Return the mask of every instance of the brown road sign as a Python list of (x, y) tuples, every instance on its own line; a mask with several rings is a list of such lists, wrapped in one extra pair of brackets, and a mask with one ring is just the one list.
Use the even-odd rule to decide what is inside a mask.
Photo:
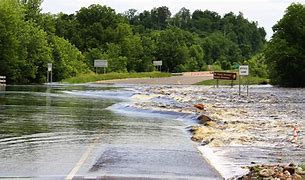
[(215, 79), (230, 80), (236, 80), (237, 76), (237, 73), (225, 72), (214, 72), (213, 74), (213, 78)]

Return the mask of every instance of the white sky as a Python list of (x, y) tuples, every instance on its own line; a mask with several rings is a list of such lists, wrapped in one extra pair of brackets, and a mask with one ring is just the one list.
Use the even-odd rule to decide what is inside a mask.
[(120, 13), (132, 8), (138, 10), (138, 12), (142, 12), (144, 10), (150, 10), (155, 7), (166, 6), (170, 9), (172, 15), (178, 12), (182, 7), (186, 7), (188, 9), (192, 12), (197, 9), (214, 11), (222, 15), (223, 15), (231, 11), (237, 14), (241, 11), (243, 13), (245, 18), (249, 19), (251, 21), (257, 21), (260, 27), (264, 27), (267, 33), (267, 38), (271, 37), (273, 32), (271, 28), (277, 21), (281, 19), (284, 13), (286, 8), (293, 2), (298, 2), (304, 4), (305, 0), (44, 0), (42, 6), (43, 12), (47, 12), (56, 13), (63, 12), (69, 14), (75, 13), (77, 11), (82, 7), (87, 7), (92, 4), (99, 4), (108, 6), (116, 10), (116, 12)]

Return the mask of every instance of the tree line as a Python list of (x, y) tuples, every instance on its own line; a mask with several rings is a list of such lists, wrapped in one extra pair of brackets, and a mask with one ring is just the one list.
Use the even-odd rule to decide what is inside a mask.
[(94, 59), (106, 59), (110, 62), (107, 72), (145, 72), (155, 70), (152, 61), (157, 60), (163, 60), (163, 71), (170, 72), (197, 71), (207, 70), (207, 65), (212, 65), (220, 69), (230, 69), (236, 67), (262, 50), (265, 43), (265, 30), (253, 22), (244, 18), (242, 12), (237, 15), (231, 12), (221, 16), (217, 12), (197, 10), (192, 13), (184, 7), (177, 13), (172, 15), (168, 8), (164, 6), (141, 12), (131, 9), (123, 13), (116, 13), (114, 9), (97, 4), (82, 8), (73, 14), (58, 13), (60, 14), (41, 13), (41, 6), (42, 0), (0, 0), (0, 71), (2, 75), (6, 75), (9, 83), (17, 83), (21, 84), (45, 82), (46, 78), (47, 63), (53, 63), (54, 80), (57, 81), (94, 70), (93, 63)]
[(242, 13), (236, 15), (233, 13), (229, 13), (221, 17), (217, 12), (196, 10), (191, 14), (187, 8), (182, 8), (178, 13), (173, 16), (167, 7), (163, 6), (139, 13), (135, 9), (131, 9), (121, 14), (117, 14), (114, 10), (109, 7), (98, 5), (92, 5), (87, 8), (82, 8), (74, 14), (58, 14), (56, 21), (56, 34), (67, 39), (83, 52), (87, 58), (89, 67), (92, 67), (92, 62), (94, 58), (106, 58), (111, 60), (110, 66), (110, 71), (121, 71), (136, 72), (149, 71), (153, 70), (152, 61), (157, 60), (163, 60), (163, 70), (169, 72), (196, 71), (206, 70), (208, 65), (214, 64), (223, 69), (231, 69), (231, 67), (248, 59), (261, 50), (265, 42), (265, 32), (263, 28), (258, 27), (257, 23), (251, 22), (244, 18)]
[(274, 34), (264, 50), (263, 54), (269, 70), (270, 78), (273, 84), (275, 84), (286, 87), (305, 87), (305, 20), (305, 4), (293, 3), (287, 9), (282, 19), (275, 25), (273, 27)]

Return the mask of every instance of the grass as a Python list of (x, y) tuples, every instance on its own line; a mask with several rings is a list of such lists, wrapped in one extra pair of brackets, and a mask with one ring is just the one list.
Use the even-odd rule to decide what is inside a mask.
[[(256, 85), (265, 84), (269, 84), (269, 79), (257, 77), (250, 76), (248, 77), (242, 77), (241, 80), (241, 84), (246, 84), (248, 79), (249, 86), (250, 85)], [(208, 80), (197, 83), (196, 85), (216, 85), (216, 80), (212, 79), (214, 80)], [(219, 80), (219, 85), (226, 85), (230, 86), (231, 84), (231, 80)], [(236, 78), (238, 79), (233, 81), (233, 85), (238, 85), (239, 83), (239, 77)]]
[(171, 75), (170, 73), (152, 72), (134, 73), (114, 73), (100, 74), (96, 74), (92, 72), (93, 73), (84, 74), (74, 77), (62, 80), (62, 81), (60, 82), (73, 84), (78, 83), (83, 83), (100, 81), (105, 80), (121, 79), (132, 78), (143, 78), (148, 77), (152, 78), (163, 77), (170, 77)]

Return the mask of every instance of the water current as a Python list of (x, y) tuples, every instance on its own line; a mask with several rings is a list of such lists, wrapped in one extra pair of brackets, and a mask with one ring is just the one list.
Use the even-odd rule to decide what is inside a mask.
[[(219, 123), (211, 127), (207, 127), (203, 128), (204, 135), (203, 140), (214, 140), (208, 145), (210, 149), (198, 146), (210, 160), (225, 177), (229, 177), (241, 173), (238, 169), (244, 166), (250, 166), (254, 164), (287, 164), (291, 162), (304, 164), (305, 160), (305, 89), (299, 89), (280, 88), (267, 85), (265, 86), (251, 86), (247, 97), (246, 88), (242, 87), (241, 96), (238, 92), (238, 87), (231, 88), (227, 87), (213, 88), (215, 87), (189, 86), (165, 86), (141, 87), (142, 94), (152, 96), (151, 102), (135, 103), (135, 106), (140, 108), (145, 104), (143, 108), (168, 111), (195, 113), (199, 113), (192, 105), (202, 103), (206, 106), (205, 111), (199, 112), (207, 115)], [(163, 101), (158, 100), (163, 99)]]

